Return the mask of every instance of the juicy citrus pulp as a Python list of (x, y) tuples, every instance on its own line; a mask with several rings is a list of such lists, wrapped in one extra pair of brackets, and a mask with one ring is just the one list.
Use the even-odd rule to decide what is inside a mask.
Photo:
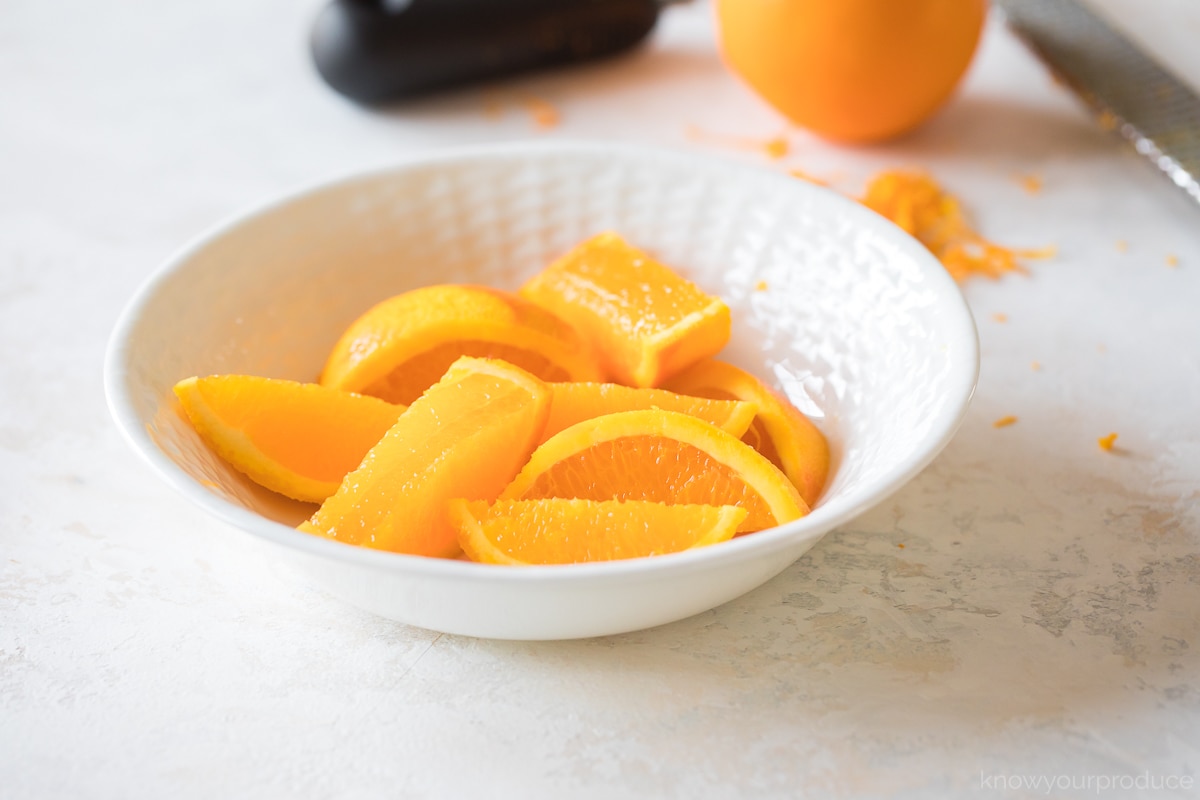
[(405, 292), (375, 305), (351, 324), (329, 354), (318, 386), (239, 375), (182, 380), (175, 389), (194, 427), (223, 457), (266, 487), (321, 506), (299, 530), (350, 544), (422, 556), (453, 557), (462, 547), (475, 559), (496, 563), (545, 564), (638, 557), (687, 549), (791, 522), (808, 513), (826, 480), (830, 452), (823, 436), (804, 416), (755, 377), (710, 358), (730, 339), (730, 308), (611, 232), (583, 242), (526, 283), (519, 294), (479, 286), (437, 285)]
[(533, 499), (557, 497), (602, 500), (645, 500), (674, 504), (738, 505), (749, 513), (739, 527), (740, 532), (756, 531), (789, 522), (806, 514), (809, 510), (794, 486), (780, 470), (745, 443), (706, 421), (677, 412), (654, 409), (620, 412), (589, 419), (561, 431), (538, 447), (512, 483), (500, 494), (501, 499)]
[(574, 324), (593, 346), (611, 380), (631, 386), (652, 387), (693, 362), (717, 353), (728, 341), (731, 329), (730, 312), (724, 302), (707, 294), (614, 233), (604, 233), (587, 240), (550, 265), (523, 286), (520, 294)]
[(506, 360), (545, 380), (596, 380), (601, 375), (593, 352), (572, 328), (553, 314), (512, 293), (484, 287), (446, 284), (415, 289), (377, 304), (352, 323), (332, 349), (321, 376), (321, 384), (368, 394), (394, 402), (413, 403), (425, 389), (437, 382), (455, 360), (464, 355)]
[(642, 501), (603, 501), (555, 498), (534, 500), (501, 500), (496, 502), (452, 500), (449, 509), (450, 521), (457, 531), (459, 544), (471, 559), (486, 563), (512, 565), (557, 564), (603, 561), (651, 556), (700, 547), (730, 539), (748, 512), (735, 506), (675, 505)]
[(755, 417), (758, 408), (753, 403), (727, 399), (720, 400), (684, 395), (660, 389), (638, 388), (608, 383), (567, 382), (548, 384), (553, 392), (549, 418), (540, 441), (545, 441), (555, 434), (581, 421), (614, 412), (657, 408), (685, 413), (705, 420), (736, 436), (744, 434)]
[(758, 409), (756, 417), (741, 439), (766, 457), (786, 474), (809, 506), (816, 503), (827, 478), (830, 461), (830, 451), (825, 437), (810, 420), (779, 395), (752, 375), (728, 363), (711, 359), (699, 363), (678, 375), (667, 384), (670, 389), (680, 393), (723, 399), (736, 399), (753, 402)]
[(550, 397), (549, 389), (539, 379), (505, 362), (464, 357), (455, 362), (443, 378), (414, 402), (364, 458), (360, 467), (346, 476), (339, 488), (301, 529), (344, 542), (410, 554), (449, 557), (459, 551), (455, 535), (446, 518), (446, 502), (453, 497), (493, 500), (525, 463), (545, 423)]
[(319, 503), (335, 492), (345, 475), (356, 468), (370, 448), (378, 442), (405, 409), (378, 399), (316, 385), (245, 375), (216, 375), (189, 378), (175, 384), (174, 391), (197, 433), (226, 461), (262, 486), (297, 500)]

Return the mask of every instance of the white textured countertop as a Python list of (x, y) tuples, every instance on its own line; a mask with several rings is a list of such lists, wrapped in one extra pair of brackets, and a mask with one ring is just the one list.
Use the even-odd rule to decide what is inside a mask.
[[(1200, 791), (1120, 789), (1120, 781), (1200, 783), (1200, 209), (1093, 123), (1004, 30), (993, 24), (958, 100), (919, 134), (881, 149), (837, 149), (795, 131), (786, 163), (856, 192), (881, 167), (923, 166), (961, 196), (985, 234), (1006, 245), (1058, 245), (1060, 255), (1022, 275), (964, 287), (981, 332), (983, 361), (979, 391), (960, 435), (927, 471), (882, 506), (833, 534), (777, 579), (727, 606), (660, 629), (577, 643), (516, 644), (447, 637), (371, 617), (301, 585), (249, 537), (216, 524), (161, 485), (121, 442), (103, 404), (100, 372), (106, 336), (134, 288), (174, 249), (218, 220), (310, 181), (450, 144), (540, 136), (618, 138), (697, 148), (686, 128), (768, 139), (782, 123), (721, 70), (704, 6), (671, 9), (649, 48), (612, 64), (502, 85), (490, 98), (472, 91), (381, 114), (361, 111), (328, 92), (312, 74), (303, 42), (315, 4), (267, 1), (190, 3), (8, 2), (0, 16), (0, 707), (0, 797), (929, 797), (1046, 796), (1043, 782), (1023, 791), (1011, 780), (1092, 782), (1092, 791), (1052, 790), (1052, 796), (1196, 796)], [(563, 124), (540, 132), (518, 102), (532, 95), (558, 106)], [(1040, 176), (1045, 188), (1030, 196), (1018, 176)], [(1096, 438), (1117, 431), (1117, 451), (1102, 452)], [(498, 119), (484, 112), (492, 101), (510, 104)], [(1198, 11), (1172, 31), (1178, 46)]]

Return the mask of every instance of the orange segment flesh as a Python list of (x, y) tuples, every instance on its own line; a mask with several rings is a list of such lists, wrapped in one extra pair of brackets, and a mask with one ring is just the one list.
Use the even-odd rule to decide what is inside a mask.
[(558, 564), (604, 561), (660, 555), (709, 545), (730, 539), (748, 512), (733, 506), (676, 505), (639, 501), (598, 501), (575, 499), (544, 499), (495, 502), (452, 500), (448, 512), (463, 551), (476, 562), (510, 565)]
[(559, 497), (599, 500), (645, 500), (674, 504), (738, 505), (749, 513), (739, 527), (740, 532), (756, 531), (788, 522), (807, 514), (808, 508), (794, 486), (778, 468), (739, 439), (703, 420), (677, 412), (653, 409), (613, 413), (583, 421), (561, 432), (539, 446), (515, 480), (503, 492), (500, 499), (533, 499)]
[(710, 296), (613, 233), (604, 233), (586, 241), (549, 266), (520, 289), (522, 295), (574, 324), (592, 344), (611, 380), (632, 386), (651, 387), (697, 360), (719, 353), (730, 337), (730, 310), (721, 300)]
[(319, 503), (335, 492), (346, 474), (355, 469), (372, 446), (376, 445), (405, 409), (375, 398), (315, 385), (246, 375), (219, 375), (187, 378), (173, 387), (186, 415), (202, 438), (225, 460), (259, 484), (293, 499)]
[(459, 551), (455, 534), (446, 517), (447, 500), (458, 497), (474, 500), (493, 500), (515, 475), (534, 447), (548, 414), (550, 393), (545, 384), (525, 371), (501, 361), (467, 358), (457, 360), (443, 378), (411, 405), (361, 463), (301, 529), (352, 544), (418, 555), (450, 557)]
[(587, 344), (572, 327), (549, 312), (512, 293), (479, 286), (439, 285), (412, 290), (379, 303), (353, 322), (332, 349), (319, 381), (324, 385), (370, 394), (393, 402), (412, 403), (448, 369), (462, 355), (503, 359), (519, 366), (543, 380), (597, 380), (600, 374), (599, 364)]
[(658, 408), (689, 414), (705, 420), (736, 436), (744, 434), (755, 417), (758, 408), (754, 404), (735, 400), (717, 400), (684, 395), (660, 389), (638, 388), (614, 384), (577, 382), (549, 383), (553, 393), (549, 418), (542, 436), (542, 441), (581, 421), (610, 413), (622, 411)]
[(446, 343), (408, 359), (403, 365), (365, 387), (361, 393), (380, 398), (411, 398), (406, 402), (411, 403), (427, 388), (437, 382), (455, 360), (462, 356), (499, 359), (520, 367), (543, 380), (566, 381), (571, 377), (568, 371), (533, 351), (494, 342), (460, 340)]
[(738, 399), (755, 403), (759, 409), (757, 415), (742, 439), (761, 453), (788, 476), (808, 505), (814, 505), (826, 483), (830, 462), (830, 451), (825, 437), (810, 420), (777, 393), (750, 374), (730, 364), (711, 359), (695, 365), (668, 382), (667, 388), (679, 393), (722, 399)]

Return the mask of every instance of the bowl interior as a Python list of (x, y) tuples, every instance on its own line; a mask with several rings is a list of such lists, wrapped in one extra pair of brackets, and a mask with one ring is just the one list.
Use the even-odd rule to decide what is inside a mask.
[(514, 288), (571, 246), (602, 230), (616, 230), (732, 306), (734, 335), (723, 356), (779, 388), (826, 433), (835, 455), (832, 478), (808, 523), (869, 506), (910, 477), (949, 439), (963, 412), (975, 382), (977, 363), (975, 329), (957, 288), (926, 252), (883, 219), (831, 192), (777, 174), (680, 154), (583, 146), (542, 146), (448, 155), (329, 185), (272, 206), (222, 229), (182, 252), (142, 290), (114, 335), (108, 379), (115, 414), (134, 445), (201, 490), (273, 520), (294, 524), (313, 510), (260, 489), (212, 455), (181, 416), (171, 390), (175, 382), (190, 375), (244, 373), (313, 381), (340, 332), (370, 305), (399, 292), (430, 283), (459, 282)]

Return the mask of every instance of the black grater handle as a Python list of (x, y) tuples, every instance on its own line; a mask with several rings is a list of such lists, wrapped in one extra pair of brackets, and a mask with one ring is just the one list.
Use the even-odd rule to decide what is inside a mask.
[(374, 104), (400, 100), (434, 91), (523, 72), (592, 60), (627, 50), (643, 40), (656, 24), (662, 0), (406, 0), (334, 0), (317, 16), (310, 40), (317, 71), (334, 90), (361, 103)]

